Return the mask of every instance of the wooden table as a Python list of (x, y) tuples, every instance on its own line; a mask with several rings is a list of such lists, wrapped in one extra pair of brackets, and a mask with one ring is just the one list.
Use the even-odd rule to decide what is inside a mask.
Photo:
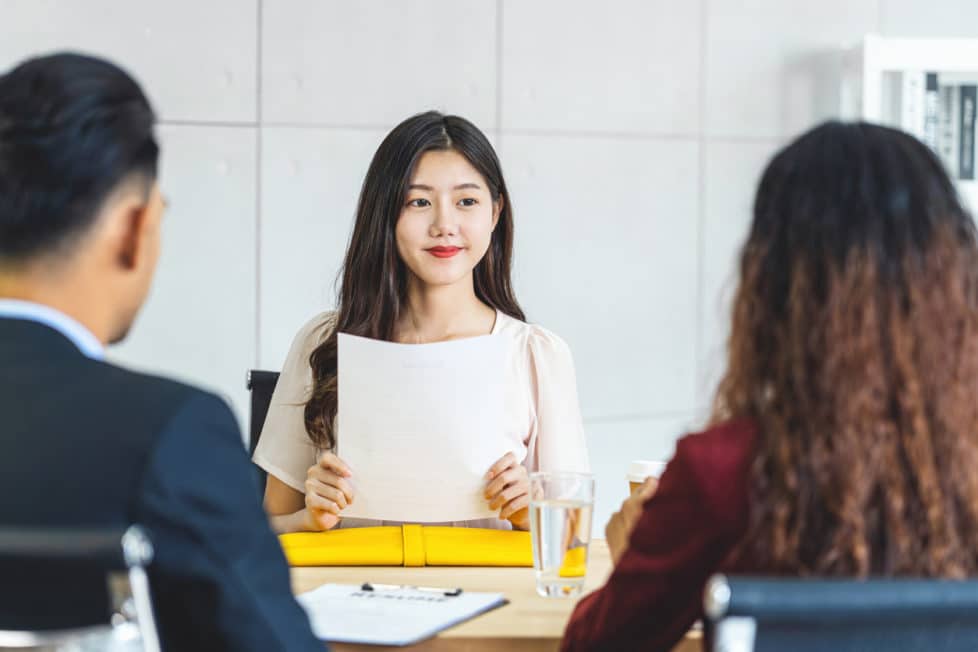
[[(342, 644), (330, 646), (338, 652), (397, 650), (409, 649), (415, 652), (478, 652), (504, 649), (508, 652), (557, 651), (565, 625), (576, 603), (574, 599), (543, 598), (536, 594), (533, 568), (441, 567), (406, 568), (402, 567), (303, 567), (292, 569), (292, 586), (295, 593), (305, 592), (326, 583), (359, 584), (367, 581), (386, 584), (461, 587), (467, 591), (504, 593), (510, 604), (451, 628), (434, 638), (409, 648), (395, 648)], [(585, 586), (585, 593), (602, 586), (611, 571), (610, 555), (605, 540), (592, 540)], [(700, 633), (692, 630), (673, 652), (701, 652)]]

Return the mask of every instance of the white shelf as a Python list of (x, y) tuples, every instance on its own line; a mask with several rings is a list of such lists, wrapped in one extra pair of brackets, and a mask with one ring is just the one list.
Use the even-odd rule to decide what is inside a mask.
[(844, 67), (842, 97), (842, 115), (849, 118), (860, 118), (870, 121), (879, 121), (882, 116), (882, 90), (884, 73), (914, 70), (919, 71), (923, 70), (972, 76), (978, 82), (978, 39), (931, 39), (887, 38), (877, 35), (866, 35), (862, 44), (847, 52)]
[[(952, 83), (978, 83), (978, 39), (939, 39), (889, 38), (871, 34), (864, 37), (863, 43), (845, 52), (840, 92), (840, 113), (844, 119), (859, 119), (883, 124), (898, 125), (893, 116), (886, 115), (884, 85), (892, 81), (892, 73), (921, 72), (936, 72), (940, 77), (953, 79)], [(956, 184), (962, 197), (974, 211), (978, 212), (978, 181), (957, 180)]]
[(975, 63), (978, 59), (978, 39), (937, 39), (887, 38), (877, 35), (866, 35), (862, 47), (866, 70), (897, 71), (908, 69), (931, 69), (945, 71), (976, 72)]

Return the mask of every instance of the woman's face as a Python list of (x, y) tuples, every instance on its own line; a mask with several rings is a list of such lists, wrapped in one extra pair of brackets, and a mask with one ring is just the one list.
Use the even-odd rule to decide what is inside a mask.
[(486, 253), (501, 209), (501, 201), (494, 204), (487, 184), (479, 172), (460, 154), (453, 150), (427, 152), (422, 155), (409, 182), (407, 193), (396, 226), (396, 239), (399, 255), (411, 273), (426, 286), (443, 286), (469, 280), (473, 270)]

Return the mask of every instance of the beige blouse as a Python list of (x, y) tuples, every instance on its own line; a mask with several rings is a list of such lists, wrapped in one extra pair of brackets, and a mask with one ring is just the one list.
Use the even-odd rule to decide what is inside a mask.
[[(511, 449), (520, 451), (521, 463), (530, 471), (589, 471), (589, 463), (577, 394), (575, 373), (571, 353), (566, 343), (556, 335), (539, 326), (527, 324), (499, 312), (491, 334), (511, 338), (513, 342), (508, 366), (505, 405), (506, 436), (513, 442)], [(326, 336), (333, 320), (333, 313), (324, 313), (313, 319), (300, 330), (292, 345), (279, 378), (253, 459), (261, 467), (287, 485), (303, 493), (307, 470), (317, 462), (319, 452), (306, 434), (303, 411), (312, 387), (312, 373), (309, 361), (311, 353)], [(448, 525), (510, 529), (510, 522), (497, 519), (446, 523)], [(361, 519), (341, 519), (340, 527), (395, 524)], [(337, 433), (340, 442), (345, 433)]]

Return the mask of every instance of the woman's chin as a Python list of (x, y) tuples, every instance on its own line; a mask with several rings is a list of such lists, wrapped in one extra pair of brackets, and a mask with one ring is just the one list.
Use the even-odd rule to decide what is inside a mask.
[(471, 282), (472, 269), (458, 264), (445, 265), (440, 268), (433, 268), (426, 265), (424, 269), (418, 270), (415, 275), (425, 286), (432, 287), (441, 287), (454, 285), (461, 282), (467, 281)]
[(420, 278), (425, 287), (434, 288), (448, 287), (453, 286), (468, 280), (469, 274), (455, 275), (428, 275)]

